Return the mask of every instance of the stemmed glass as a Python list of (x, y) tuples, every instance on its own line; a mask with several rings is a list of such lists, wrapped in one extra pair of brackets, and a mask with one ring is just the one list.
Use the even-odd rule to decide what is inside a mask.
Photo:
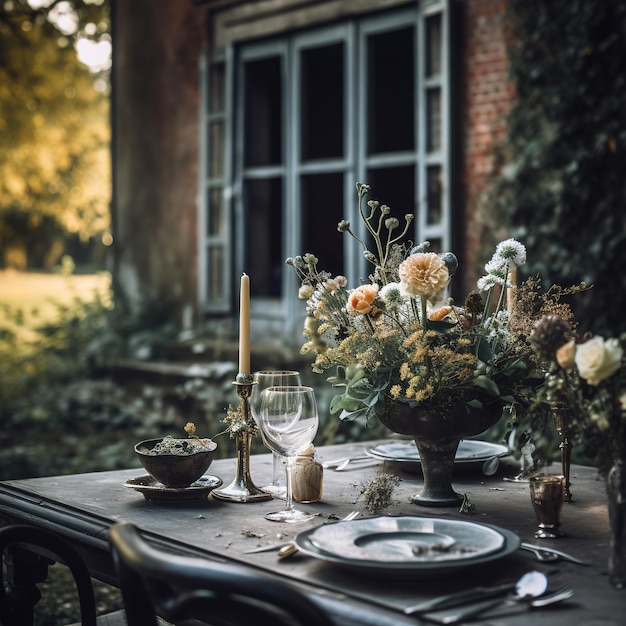
[(261, 393), (260, 426), (265, 444), (274, 452), (285, 457), (286, 463), (286, 504), (283, 510), (269, 513), (264, 516), (267, 520), (292, 523), (312, 519), (315, 515), (293, 508), (291, 475), (297, 454), (311, 443), (318, 429), (319, 421), (314, 391), (311, 387), (297, 386), (276, 386), (268, 388)]
[[(277, 370), (275, 371), (260, 371), (254, 372), (253, 377), (254, 383), (249, 401), (250, 412), (258, 427), (261, 428), (260, 423), (260, 418), (261, 396), (263, 391), (269, 387), (278, 386), (301, 386), (301, 380), (299, 372), (288, 370)], [(281, 482), (282, 464), (282, 457), (278, 454), (273, 452), (273, 459), (272, 482), (260, 488), (273, 496), (279, 498), (285, 498), (286, 492), (286, 486)]]

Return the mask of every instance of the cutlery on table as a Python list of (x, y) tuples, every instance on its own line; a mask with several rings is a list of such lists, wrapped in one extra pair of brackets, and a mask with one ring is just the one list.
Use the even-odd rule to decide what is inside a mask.
[[(290, 542), (278, 550), (277, 557), (281, 559), (288, 557), (294, 554), (299, 551), (299, 549), (294, 542)], [(360, 511), (352, 511), (347, 515), (339, 520), (340, 522), (353, 520), (360, 515)]]
[(423, 601), (405, 608), (403, 612), (407, 615), (426, 613), (426, 612), (455, 607), (469, 603), (478, 599), (485, 600), (503, 596), (507, 593), (514, 590), (516, 583), (514, 582), (495, 586), (487, 587), (480, 586), (444, 595), (428, 600)]
[(447, 612), (421, 613), (421, 617), (440, 624), (455, 624), (500, 607), (514, 606), (520, 602), (525, 608), (536, 607), (542, 607), (565, 600), (573, 595), (573, 589), (565, 588), (550, 594), (545, 594), (548, 584), (547, 577), (542, 572), (533, 571), (525, 574), (515, 583), (514, 592), (507, 594), (504, 598), (488, 599), (475, 595), (475, 600), (469, 604), (455, 608)]
[[(553, 592), (536, 597), (525, 598), (517, 595), (510, 596), (496, 600), (481, 601), (465, 607), (461, 607), (455, 612), (424, 613), (419, 615), (426, 620), (445, 625), (454, 624), (480, 616), (492, 618), (491, 612), (495, 610), (497, 614), (504, 616), (518, 609), (525, 611), (530, 609), (543, 608), (562, 602), (572, 597), (575, 592), (571, 587), (564, 587)], [(507, 612), (502, 613), (501, 608)]]
[(584, 566), (588, 566), (590, 564), (571, 555), (553, 548), (526, 543), (522, 542), (520, 548), (534, 553), (539, 561), (554, 561), (560, 559), (564, 560)]
[(404, 609), (406, 615), (417, 614), (422, 615), (431, 611), (473, 604), (478, 601), (492, 601), (497, 598), (498, 603), (503, 595), (514, 591), (518, 594), (531, 594), (535, 597), (540, 595), (546, 590), (548, 583), (547, 578), (543, 573), (536, 571), (531, 571), (524, 574), (515, 582), (489, 587), (475, 587), (442, 596), (413, 605)]
[(364, 455), (363, 456), (347, 457), (342, 458), (324, 462), (322, 464), (323, 469), (333, 469), (336, 471), (340, 471), (346, 468), (350, 463), (364, 461), (368, 460), (373, 462), (377, 462), (377, 460), (370, 456)]
[[(293, 541), (286, 541), (284, 540), (280, 542), (254, 548), (253, 548), (244, 552), (246, 554), (250, 554), (275, 551), (275, 550), (279, 550), (279, 558), (284, 558), (284, 557), (294, 553), (298, 550)], [(349, 521), (356, 518), (361, 513), (358, 511), (352, 511), (348, 514), (339, 520), (331, 520), (334, 521)], [(285, 551), (281, 556), (280, 551), (285, 548)], [(293, 548), (287, 555), (288, 548)]]

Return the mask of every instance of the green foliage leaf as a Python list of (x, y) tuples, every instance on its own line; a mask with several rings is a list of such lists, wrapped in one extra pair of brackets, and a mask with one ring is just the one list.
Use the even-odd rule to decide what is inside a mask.
[(500, 396), (500, 391), (497, 384), (490, 378), (485, 375), (479, 375), (474, 380), (474, 385), (483, 389), (484, 389), (492, 395), (498, 397)]
[(507, 136), (499, 157), (502, 168), (498, 173), (493, 195), (483, 208), (491, 221), (507, 225), (512, 235), (523, 241), (528, 250), (527, 274), (540, 274), (545, 284), (572, 285), (584, 281), (595, 286), (592, 290), (576, 297), (572, 303), (582, 332), (588, 330), (608, 337), (626, 331), (626, 317), (623, 312), (626, 301), (626, 273), (617, 269), (626, 267), (626, 230), (624, 220), (626, 146), (626, 76), (622, 70), (626, 52), (626, 0), (606, 2), (588, 2), (584, 0), (552, 0), (548, 2), (509, 0), (508, 7), (510, 73), (517, 96), (507, 122)]
[(75, 7), (78, 24), (76, 33), (62, 34), (47, 16), (47, 9), (31, 10), (26, 2), (6, 3), (0, 11), (0, 35), (2, 39), (2, 52), (0, 56), (0, 134), (6, 149), (0, 151), (0, 254), (7, 242), (33, 248), (32, 239), (49, 242), (64, 234), (75, 234), (84, 240), (108, 231), (110, 219), (110, 136), (107, 73), (94, 74), (78, 60), (72, 39), (88, 21), (96, 26), (97, 37), (108, 31), (108, 5), (100, 6), (78, 0), (72, 0), (66, 5)]

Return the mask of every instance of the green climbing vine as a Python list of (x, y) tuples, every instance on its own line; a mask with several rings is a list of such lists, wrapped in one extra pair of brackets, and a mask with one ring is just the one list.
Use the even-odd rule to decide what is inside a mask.
[(508, 0), (507, 23), (510, 29), (509, 53), (511, 77), (518, 96), (509, 115), (507, 139), (501, 153), (501, 170), (487, 208), (497, 214), (528, 247), (529, 273), (540, 273), (546, 283), (573, 284), (583, 280), (595, 286), (574, 304), (583, 329), (611, 336), (626, 329), (626, 128), (626, 0)]

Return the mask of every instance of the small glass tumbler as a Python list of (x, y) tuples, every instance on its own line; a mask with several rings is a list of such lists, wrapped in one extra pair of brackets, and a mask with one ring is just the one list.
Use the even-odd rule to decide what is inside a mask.
[(560, 475), (548, 475), (540, 474), (531, 477), (529, 481), (531, 499), (538, 523), (538, 529), (535, 533), (534, 537), (553, 539), (565, 535), (560, 529), (561, 524), (560, 519), (564, 500), (565, 488), (565, 477)]

